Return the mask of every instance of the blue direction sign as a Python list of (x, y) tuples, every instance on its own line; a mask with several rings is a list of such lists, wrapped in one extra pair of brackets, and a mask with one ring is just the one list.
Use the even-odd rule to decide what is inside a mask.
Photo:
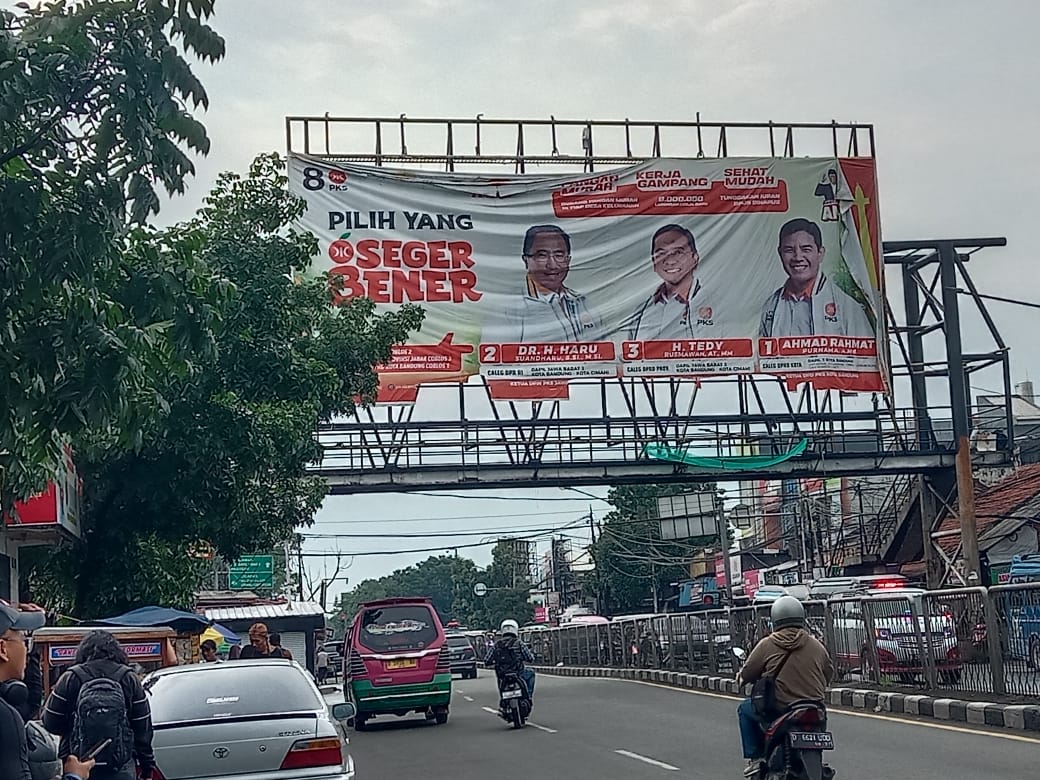
[(274, 555), (247, 555), (242, 557), (229, 568), (229, 587), (233, 590), (250, 590), (260, 588), (272, 588), (274, 583)]

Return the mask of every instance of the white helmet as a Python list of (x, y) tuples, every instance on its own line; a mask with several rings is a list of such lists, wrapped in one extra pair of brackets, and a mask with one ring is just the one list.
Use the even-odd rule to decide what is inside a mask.
[(507, 619), (501, 623), (500, 630), (500, 634), (508, 636), (510, 635), (515, 637), (518, 636), (519, 630), (518, 624), (515, 620)]
[(791, 595), (784, 595), (774, 601), (771, 607), (771, 620), (774, 629), (790, 626), (805, 627), (805, 612), (804, 607), (800, 601)]

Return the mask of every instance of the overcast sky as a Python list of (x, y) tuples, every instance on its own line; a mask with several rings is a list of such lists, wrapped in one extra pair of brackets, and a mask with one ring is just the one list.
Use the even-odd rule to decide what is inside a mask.
[[(1029, 226), (1040, 203), (1033, 146), (1040, 135), (1040, 61), (1034, 36), (1040, 27), (1040, 4), (1028, 0), (960, 1), (686, 0), (559, 2), (544, 0), (400, 0), (378, 3), (344, 0), (218, 0), (214, 25), (228, 42), (224, 62), (196, 68), (210, 94), (211, 108), (205, 117), (213, 147), (188, 195), (164, 208), (163, 223), (186, 217), (196, 208), (219, 170), (244, 169), (256, 152), (284, 149), (285, 115), (457, 116), (691, 120), (698, 110), (706, 121), (860, 121), (876, 125), (883, 236), (888, 239), (1006, 235), (1009, 247), (986, 251), (973, 269), (975, 282), (987, 293), (1040, 300), (1040, 276)], [(555, 490), (537, 493), (552, 500), (481, 500), (474, 497), (386, 496), (329, 498), (312, 533), (390, 533), (552, 527), (588, 512), (589, 499)], [(1015, 380), (1040, 376), (1040, 311), (993, 304), (994, 315), (1013, 351)], [(483, 537), (433, 539), (311, 540), (307, 549), (360, 552), (477, 542)], [(352, 584), (423, 558), (425, 554), (354, 558), (348, 573)], [(988, 348), (976, 317), (965, 315), (968, 349)], [(459, 551), (485, 564), (486, 548)], [(599, 517), (604, 503), (592, 502)]]

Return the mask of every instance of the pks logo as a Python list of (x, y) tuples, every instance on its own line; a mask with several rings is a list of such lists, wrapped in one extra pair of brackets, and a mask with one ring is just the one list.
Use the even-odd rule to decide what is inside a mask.
[(830, 321), (836, 321), (837, 317), (837, 308), (835, 303), (830, 302), (825, 305), (824, 309), (825, 317)]
[(354, 255), (354, 246), (347, 240), (351, 233), (345, 232), (337, 239), (331, 243), (328, 249), (328, 256), (334, 263), (341, 264), (345, 264), (350, 262)]
[(303, 169), (303, 187), (310, 192), (325, 189), (332, 191), (348, 191), (348, 175), (345, 171), (334, 169), (327, 171), (311, 166)]
[(710, 326), (714, 324), (713, 319), (713, 309), (709, 306), (703, 306), (698, 309), (697, 314), (698, 318), (697, 323), (699, 325), (706, 325)]

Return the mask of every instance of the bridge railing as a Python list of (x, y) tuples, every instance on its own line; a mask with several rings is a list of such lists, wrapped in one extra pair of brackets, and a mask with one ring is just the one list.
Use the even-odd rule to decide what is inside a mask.
[(838, 414), (655, 416), (598, 419), (556, 418), (481, 420), (391, 420), (375, 422), (342, 422), (322, 426), (317, 435), (324, 454), (312, 471), (354, 471), (384, 468), (417, 468), (441, 466), (475, 468), (505, 465), (625, 463), (647, 462), (646, 444), (664, 444), (697, 456), (723, 458), (753, 452), (764, 455), (785, 453), (802, 439), (808, 439), (808, 455), (819, 458), (881, 457), (951, 452), (953, 443), (939, 442), (923, 450), (913, 434), (913, 410), (906, 409), (883, 415), (867, 412), (847, 412)]
[[(979, 587), (925, 592), (921, 594), (895, 592), (890, 596), (855, 596), (805, 602), (808, 630), (828, 648), (834, 665), (834, 683), (955, 693), (971, 698), (987, 697), (1036, 699), (1040, 694), (1040, 583), (983, 588)], [(605, 668), (646, 668), (691, 673), (732, 676), (736, 671), (734, 648), (749, 650), (770, 632), (769, 604), (615, 619), (605, 625), (583, 624), (523, 631), (520, 636), (530, 646), (540, 664)]]

